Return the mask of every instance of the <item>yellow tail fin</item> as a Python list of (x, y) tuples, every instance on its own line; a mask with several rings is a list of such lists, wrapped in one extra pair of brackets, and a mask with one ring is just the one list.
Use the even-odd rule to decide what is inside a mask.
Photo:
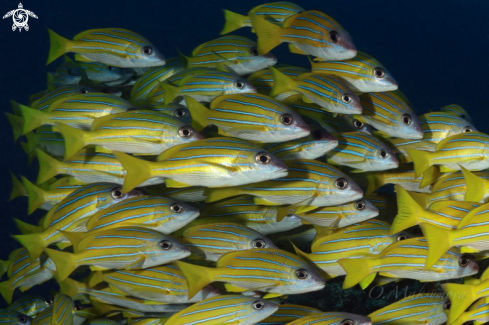
[(12, 129), (14, 140), (14, 142), (16, 142), (23, 132), (24, 123), (24, 118), (10, 113), (5, 113), (10, 124)]
[(68, 46), (70, 42), (71, 41), (67, 39), (55, 33), (55, 32), (48, 28), (49, 35), (50, 41), (50, 48), (48, 57), (46, 65), (50, 64), (52, 62), (61, 56), (68, 52)]
[(367, 258), (353, 258), (348, 259), (341, 259), (337, 261), (347, 274), (344, 281), (343, 285), (343, 289), (348, 289), (361, 282), (365, 278), (371, 274), (371, 268), (374, 260)]
[(38, 148), (36, 151), (39, 163), (39, 170), (38, 177), (36, 183), (41, 184), (47, 181), (57, 175), (58, 175), (60, 168), (63, 163), (52, 157), (47, 154)]
[(19, 104), (19, 107), (21, 111), (24, 122), (22, 133), (24, 135), (29, 132), (45, 124), (45, 122), (48, 116), (47, 114), (41, 111)]
[(187, 281), (188, 285), (188, 298), (191, 299), (196, 294), (203, 288), (207, 285), (213, 282), (212, 275), (212, 268), (205, 267), (191, 264), (179, 261), (173, 263), (181, 270), (185, 277)]
[(477, 285), (458, 284), (452, 283), (441, 284), (442, 288), (450, 299), (451, 305), (449, 312), (448, 323), (450, 323), (461, 315), (477, 298), (476, 290), (475, 289)]
[(415, 177), (417, 178), (421, 176), (430, 166), (432, 166), (431, 158), (433, 154), (432, 152), (420, 150), (411, 149), (407, 149), (406, 151), (412, 159), (414, 164)]
[(7, 272), (9, 266), (11, 261), (9, 260), (0, 260), (0, 277), (6, 272)]
[(23, 236), (24, 235), (35, 234), (40, 232), (43, 231), (43, 227), (41, 226), (37, 226), (26, 223), (18, 219), (14, 218), (13, 219), (13, 220), (16, 226)]
[(59, 251), (47, 248), (45, 250), (46, 254), (50, 257), (56, 265), (57, 271), (57, 277), (58, 281), (63, 281), (77, 268), (76, 255), (71, 253)]
[(200, 103), (196, 100), (188, 96), (184, 96), (187, 107), (190, 112), (192, 119), (192, 126), (195, 130), (200, 132), (200, 131), (208, 125), (207, 119), (207, 115), (206, 114), (209, 109)]
[(15, 288), (13, 286), (10, 280), (9, 278), (9, 280), (2, 282), (0, 282), (0, 293), (4, 299), (7, 303), (9, 306), (12, 302), (12, 299)]
[(160, 86), (164, 91), (164, 103), (165, 105), (169, 104), (173, 101), (179, 96), (179, 88), (166, 83), (160, 82)]
[(241, 28), (245, 26), (247, 26), (246, 21), (250, 19), (246, 16), (227, 10), (223, 10), (224, 14), (225, 22), (224, 26), (220, 33), (220, 35), (228, 34), (229, 33)]
[(77, 152), (81, 150), (88, 144), (87, 140), (89, 137), (90, 133), (87, 131), (75, 128), (68, 125), (59, 123), (55, 123), (56, 127), (62, 135), (65, 141), (65, 154), (64, 159), (67, 160), (74, 156)]
[(466, 183), (466, 188), (465, 201), (480, 202), (485, 198), (486, 194), (489, 190), (489, 182), (486, 180), (472, 173), (472, 172), (461, 166), (462, 172), (464, 176)]
[(37, 233), (22, 235), (13, 235), (12, 237), (16, 240), (28, 250), (31, 262), (35, 262), (37, 258), (41, 255), (43, 251), (47, 246), (41, 234)]
[(277, 69), (272, 67), (268, 68), (271, 70), (274, 82), (270, 94), (271, 97), (274, 97), (280, 94), (294, 89), (296, 81), (281, 72)]
[(122, 189), (123, 192), (126, 193), (138, 186), (140, 184), (152, 177), (152, 173), (151, 162), (133, 157), (127, 154), (118, 151), (114, 151), (113, 154), (119, 161), (126, 172)]
[(86, 287), (85, 285), (70, 278), (67, 278), (63, 280), (58, 280), (58, 283), (60, 287), (60, 292), (67, 295), (72, 296), (78, 295), (80, 290), (78, 289)]
[(235, 196), (240, 195), (239, 188), (237, 187), (228, 187), (226, 188), (213, 188), (207, 189), (205, 194), (207, 194), (206, 203), (218, 201), (227, 198)]
[(256, 15), (252, 15), (250, 18), (252, 26), (255, 31), (258, 38), (257, 41), (257, 48), (260, 55), (266, 54), (276, 47), (282, 43), (282, 27), (274, 24)]
[(394, 219), (390, 230), (390, 234), (395, 234), (399, 232), (414, 226), (419, 223), (418, 217), (425, 212), (423, 208), (410, 196), (409, 192), (400, 186), (396, 184), (397, 204), (398, 208), (398, 212)]
[(23, 183), (27, 192), (28, 196), (28, 212), (29, 216), (32, 213), (43, 204), (45, 203), (45, 192), (39, 187), (30, 182), (29, 180), (23, 177), (21, 177)]
[(102, 272), (100, 271), (93, 271), (95, 272), (90, 272), (90, 274), (88, 280), (88, 285), (89, 287), (93, 287), (98, 284), (104, 281), (104, 277)]
[(24, 185), (11, 171), (10, 173), (12, 184), (12, 190), (9, 199), (9, 201), (21, 196), (27, 196), (28, 194)]
[(367, 179), (368, 184), (367, 189), (365, 193), (367, 195), (372, 193), (377, 189), (381, 187), (385, 184), (385, 175), (382, 173), (373, 172), (369, 173), (366, 173), (365, 175)]
[(453, 246), (452, 241), (452, 235), (454, 231), (452, 230), (441, 228), (431, 224), (425, 223), (420, 223), (423, 234), (426, 239), (428, 243), (428, 249), (429, 249), (425, 266), (425, 269), (429, 269)]
[(429, 196), (431, 194), (423, 193), (410, 192), (410, 194), (411, 198), (417, 202), (422, 208), (427, 209), (430, 205), (429, 200), (428, 202)]
[(423, 188), (436, 182), (437, 182), (441, 175), (440, 169), (436, 166), (431, 166), (423, 173), (423, 177), (419, 185), (419, 188)]

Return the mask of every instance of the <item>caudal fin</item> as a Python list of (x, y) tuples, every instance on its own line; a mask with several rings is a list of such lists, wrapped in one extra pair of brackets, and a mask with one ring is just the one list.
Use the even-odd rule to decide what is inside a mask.
[(60, 167), (63, 163), (50, 156), (38, 148), (36, 151), (39, 163), (39, 168), (38, 177), (36, 183), (41, 184), (58, 175)]
[(11, 171), (10, 173), (12, 184), (12, 190), (9, 199), (9, 201), (21, 196), (27, 196), (28, 194), (24, 185)]
[(56, 265), (57, 273), (57, 280), (62, 281), (66, 279), (77, 267), (76, 259), (76, 255), (71, 253), (59, 251), (47, 248), (46, 247), (45, 251), (47, 255), (51, 258)]
[(187, 107), (192, 117), (192, 127), (199, 132), (208, 125), (207, 118), (207, 114), (206, 114), (209, 109), (200, 103), (196, 100), (188, 96), (184, 96)]
[(169, 104), (175, 100), (179, 95), (179, 88), (166, 83), (160, 82), (160, 86), (164, 91), (164, 103), (165, 105)]
[(67, 46), (68, 47), (69, 42), (71, 41), (67, 39), (55, 33), (55, 32), (48, 28), (49, 35), (50, 41), (50, 48), (48, 57), (46, 65), (48, 65), (59, 57), (63, 55), (68, 52)]
[(12, 299), (15, 288), (14, 287), (9, 278), (9, 280), (2, 282), (0, 282), (0, 293), (4, 299), (7, 303), (9, 306), (12, 302)]
[(253, 28), (258, 38), (257, 41), (257, 48), (260, 55), (266, 54), (276, 47), (282, 43), (282, 27), (274, 24), (256, 15), (251, 15), (250, 19)]
[(41, 111), (22, 105), (18, 103), (24, 122), (22, 132), (23, 135), (41, 126), (46, 122), (47, 114)]
[(395, 234), (399, 232), (414, 226), (419, 223), (419, 216), (425, 212), (423, 208), (410, 196), (409, 192), (400, 186), (396, 185), (397, 202), (398, 210), (397, 214), (394, 219), (390, 230), (390, 234)]
[(411, 149), (407, 149), (406, 151), (412, 159), (414, 164), (415, 177), (417, 178), (421, 176), (430, 166), (432, 166), (431, 158), (433, 154), (432, 152), (420, 150)]
[(426, 262), (425, 269), (429, 269), (453, 246), (452, 241), (452, 236), (453, 230), (438, 227), (434, 225), (426, 223), (420, 223), (423, 234), (426, 239), (428, 243), (428, 253)]
[(68, 160), (87, 145), (86, 141), (89, 136), (89, 132), (66, 125), (67, 124), (56, 123), (55, 125), (62, 135), (65, 141), (65, 153), (64, 160)]
[(43, 251), (47, 246), (42, 236), (38, 232), (33, 234), (21, 235), (13, 235), (12, 237), (16, 240), (28, 250), (31, 262), (35, 262), (37, 258), (41, 255)]
[(43, 190), (39, 187), (32, 183), (27, 179), (23, 177), (21, 177), (23, 183), (25, 187), (26, 191), (28, 195), (28, 212), (29, 216), (32, 213), (43, 204), (45, 203), (45, 194)]
[(24, 123), (24, 119), (22, 116), (18, 116), (10, 113), (5, 113), (10, 124), (12, 129), (14, 140), (14, 142), (16, 142), (23, 132)]
[(44, 229), (43, 228), (42, 226), (37, 226), (26, 223), (18, 219), (14, 218), (13, 219), (13, 220), (17, 228), (21, 233), (23, 235), (35, 234), (40, 232)]
[(382, 187), (385, 183), (385, 175), (382, 173), (374, 172), (370, 172), (372, 173), (366, 173), (365, 175), (367, 179), (368, 185), (365, 194), (370, 194), (380, 187)]
[(228, 187), (226, 188), (211, 188), (206, 190), (205, 194), (207, 194), (206, 203), (218, 201), (227, 198), (235, 196), (240, 195), (239, 190), (239, 188)]
[(113, 151), (113, 155), (117, 158), (126, 172), (122, 189), (123, 192), (126, 193), (138, 186), (140, 184), (152, 177), (150, 162), (140, 159), (136, 158), (124, 153), (116, 151)]
[(224, 14), (225, 22), (224, 26), (220, 33), (220, 35), (222, 35), (227, 34), (243, 27), (248, 26), (245, 21), (249, 21), (249, 20), (248, 16), (246, 16), (227, 10), (223, 10)]
[(277, 69), (272, 67), (268, 68), (271, 70), (273, 78), (273, 85), (270, 94), (270, 96), (274, 97), (280, 94), (294, 89), (295, 85), (295, 81), (291, 78), (281, 72)]
[(470, 171), (465, 168), (461, 166), (462, 172), (464, 176), (466, 183), (466, 188), (465, 201), (478, 202), (482, 201), (489, 189), (489, 182), (485, 179), (479, 177)]
[(90, 273), (88, 280), (88, 285), (89, 287), (93, 287), (98, 284), (104, 281), (104, 277), (102, 272), (100, 271), (94, 271)]
[(460, 316), (477, 298), (476, 290), (475, 289), (476, 285), (460, 284), (450, 283), (446, 283), (441, 285), (442, 288), (450, 299), (451, 305), (449, 312), (449, 322), (454, 320)]
[(188, 285), (188, 300), (195, 296), (201, 289), (212, 282), (211, 273), (211, 268), (195, 265), (179, 261), (174, 262), (184, 275), (187, 281)]
[(372, 265), (372, 260), (368, 258), (352, 258), (348, 259), (341, 259), (337, 261), (347, 274), (344, 281), (343, 285), (343, 289), (348, 289), (361, 282), (361, 281), (372, 273), (371, 269)]

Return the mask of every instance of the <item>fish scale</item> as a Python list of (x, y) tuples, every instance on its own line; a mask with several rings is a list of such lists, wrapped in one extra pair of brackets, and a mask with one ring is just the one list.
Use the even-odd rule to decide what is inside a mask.
[(419, 117), (422, 129), (423, 129), (423, 139), (430, 142), (437, 143), (445, 139), (445, 138), (466, 132), (478, 131), (472, 124), (462, 118), (446, 113), (432, 112), (424, 114)]
[(474, 123), (472, 119), (464, 108), (459, 105), (455, 104), (450, 104), (452, 105), (448, 105), (440, 109), (443, 112), (445, 112), (449, 114), (452, 114), (466, 120), (470, 123)]

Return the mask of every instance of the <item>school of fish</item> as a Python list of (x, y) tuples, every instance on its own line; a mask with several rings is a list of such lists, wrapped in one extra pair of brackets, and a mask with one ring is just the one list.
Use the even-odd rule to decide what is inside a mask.
[[(65, 56), (53, 75), (49, 73), (47, 89), (31, 95), (28, 103), (11, 102), (12, 111), (6, 113), (14, 134), (30, 160), (38, 159), (39, 171), (36, 180), (12, 174), (12, 197), (28, 196), (27, 215), (39, 209), (46, 211), (38, 221), (14, 219), (19, 232), (11, 235), (21, 246), (0, 263), (0, 293), (9, 307), (0, 311), (0, 323), (10, 325), (108, 325), (329, 324), (352, 325), (383, 324), (481, 324), (489, 321), (489, 269), (479, 274), (478, 260), (489, 257), (489, 169), (489, 135), (479, 132), (463, 107), (451, 103), (439, 110), (418, 116), (391, 73), (376, 58), (357, 50), (348, 32), (333, 18), (318, 10), (307, 10), (291, 2), (273, 2), (254, 7), (246, 14), (224, 10), (225, 24), (219, 37), (197, 46), (192, 53), (169, 58), (149, 40), (135, 32), (121, 28), (102, 28), (83, 31), (69, 40), (48, 28), (50, 43), (47, 64)], [(429, 282), (444, 281), (443, 292), (420, 292), (363, 316), (350, 311), (321, 310), (287, 302), (287, 297), (321, 290), (328, 295), (328, 279), (344, 277), (343, 288), (366, 287), (407, 279)], [(291, 52), (309, 57), (310, 66), (300, 67), (279, 63), (272, 49), (286, 42)], [(54, 295), (38, 296), (17, 294), (50, 280), (59, 288)], [(250, 38), (229, 34), (238, 29), (251, 27)], [(394, 185), (398, 208), (389, 198), (387, 184)]]

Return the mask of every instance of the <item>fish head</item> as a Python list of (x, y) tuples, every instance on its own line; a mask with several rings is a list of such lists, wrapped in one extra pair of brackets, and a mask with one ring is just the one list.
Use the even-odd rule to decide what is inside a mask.
[(268, 238), (258, 233), (256, 237), (254, 238), (248, 238), (247, 241), (247, 248), (245, 249), (262, 248), (277, 248), (273, 242)]
[(348, 208), (348, 211), (355, 211), (352, 213), (348, 213), (345, 218), (341, 218), (337, 227), (341, 228), (360, 222), (371, 219), (378, 216), (379, 212), (378, 208), (372, 204), (369, 200), (361, 199), (347, 204)]
[(361, 114), (362, 110), (360, 99), (356, 93), (348, 87), (347, 87), (345, 83), (341, 82), (340, 79), (331, 77), (335, 82), (336, 90), (333, 94), (334, 99), (333, 103), (334, 111), (335, 113), (350, 114)]
[(257, 92), (256, 88), (251, 82), (244, 78), (237, 76), (233, 76), (235, 77), (227, 81), (223, 84), (223, 94), (236, 94), (255, 93)]
[(100, 191), (97, 195), (97, 207), (106, 207), (117, 203), (127, 199), (135, 197), (145, 195), (142, 191), (138, 189), (134, 189), (128, 192), (124, 193), (121, 186), (116, 184), (104, 184), (104, 191)]
[(330, 61), (337, 61), (347, 60), (353, 58), (357, 55), (357, 50), (355, 46), (349, 33), (340, 26), (336, 25), (328, 32), (324, 34), (325, 40), (329, 46), (321, 48), (323, 49), (322, 56), (318, 56), (324, 59)]
[(262, 149), (254, 151), (244, 151), (241, 153), (247, 157), (245, 158), (238, 158), (238, 160), (245, 159), (248, 166), (242, 168), (247, 174), (249, 179), (250, 179), (254, 182), (258, 182), (273, 179), (284, 177), (288, 175), (288, 169), (286, 165), (274, 156), (268, 152)]
[(363, 77), (354, 79), (346, 79), (347, 83), (356, 91), (363, 93), (376, 92), (380, 92), (393, 91), (398, 89), (398, 84), (391, 74), (386, 68), (379, 64), (374, 64), (363, 67), (368, 70), (367, 77)]
[(340, 313), (343, 319), (337, 324), (344, 325), (372, 325), (371, 319), (370, 318), (366, 316), (348, 313)]
[[(304, 150), (307, 154), (306, 159), (315, 159), (323, 155), (327, 152), (335, 148), (338, 144), (338, 139), (326, 130), (321, 127), (317, 127), (312, 129), (310, 134), (307, 139), (307, 145), (304, 146)], [(313, 157), (315, 158), (308, 158)]]
[(368, 171), (379, 171), (383, 170), (394, 169), (399, 166), (399, 161), (394, 152), (388, 147), (385, 145), (379, 148), (375, 148), (373, 151), (372, 158), (368, 160)]
[(188, 247), (178, 241), (174, 237), (167, 235), (161, 234), (157, 240), (152, 242), (155, 244), (154, 249), (154, 253), (149, 258), (161, 264), (165, 264), (188, 257), (191, 253)]
[(179, 229), (196, 219), (200, 214), (198, 209), (188, 204), (174, 200), (171, 204), (164, 206), (166, 214), (166, 220), (162, 227), (159, 231), (163, 233), (168, 234), (174, 231)]
[(395, 134), (392, 135), (400, 138), (407, 139), (418, 140), (423, 139), (423, 130), (420, 122), (417, 116), (411, 111), (406, 111), (401, 114), (398, 114), (397, 119), (397, 123), (398, 127), (394, 129)]
[(310, 133), (310, 129), (308, 125), (302, 118), (299, 114), (290, 109), (291, 110), (287, 110), (281, 114), (276, 114), (275, 121), (277, 128), (273, 130), (269, 130), (274, 137), (274, 141), (281, 142), (300, 138), (308, 136)]
[(249, 311), (249, 315), (247, 318), (247, 324), (255, 324), (266, 318), (274, 313), (278, 310), (278, 304), (269, 300), (265, 299), (258, 298), (252, 297), (242, 297), (248, 299), (250, 304), (246, 307)]
[(325, 280), (319, 273), (314, 266), (311, 265), (301, 259), (296, 257), (300, 262), (301, 265), (296, 267), (291, 267), (289, 270), (289, 277), (290, 281), (287, 284), (287, 291), (291, 293), (302, 293), (316, 291), (323, 289), (325, 286)]
[(337, 175), (327, 179), (321, 183), (320, 187), (325, 190), (325, 193), (330, 193), (334, 195), (329, 195), (328, 200), (331, 200), (331, 205), (337, 204), (341, 204), (361, 199), (364, 193), (360, 186), (351, 178), (345, 174), (338, 171)]
[(463, 277), (472, 275), (477, 274), (479, 270), (479, 266), (477, 262), (476, 261), (474, 256), (470, 254), (461, 254), (458, 258), (456, 262), (459, 268), (458, 273), (459, 271), (460, 277)]
[(203, 288), (201, 290), (197, 295), (199, 295), (200, 294), (202, 298), (201, 300), (203, 300), (209, 298), (218, 296), (222, 294), (222, 291), (216, 287), (210, 284), (208, 285), (207, 285)]
[(133, 68), (140, 68), (149, 67), (162, 66), (166, 64), (166, 60), (162, 53), (156, 48), (153, 44), (146, 40), (137, 44), (134, 43), (131, 47), (128, 47), (128, 52), (132, 53), (129, 55), (130, 61), (130, 66), (126, 66)]
[(259, 54), (256, 45), (249, 47), (248, 51), (245, 55), (246, 59), (242, 61), (239, 65), (240, 66), (232, 69), (240, 75), (250, 74), (267, 68), (273, 66), (277, 63), (277, 59), (275, 55), (270, 52), (262, 55)]
[(189, 125), (185, 125), (177, 129), (177, 134), (175, 144), (179, 144), (184, 143), (205, 139), (206, 138)]

